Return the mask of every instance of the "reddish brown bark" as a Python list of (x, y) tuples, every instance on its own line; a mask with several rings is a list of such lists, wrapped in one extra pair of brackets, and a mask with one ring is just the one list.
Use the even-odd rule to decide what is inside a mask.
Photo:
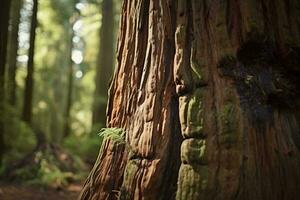
[[(102, 182), (87, 182), (84, 192), (92, 185), (97, 184), (100, 188), (88, 192), (84, 199), (90, 199), (94, 196), (101, 194), (101, 199), (116, 199), (111, 196), (113, 190), (120, 191), (120, 199), (176, 199), (198, 199), (296, 199), (300, 194), (299, 118), (296, 107), (299, 103), (298, 82), (300, 58), (299, 2), (295, 0), (285, 2), (279, 1), (246, 0), (208, 1), (209, 0), (147, 1), (124, 1), (118, 48), (118, 66), (111, 88), (108, 109), (108, 126), (123, 128), (126, 132), (126, 147), (123, 152), (111, 150), (114, 145), (113, 140), (107, 141), (101, 152), (102, 159), (100, 162), (102, 166), (113, 157), (118, 157), (115, 162), (98, 169), (97, 177), (101, 177)], [(112, 174), (107, 173), (114, 164), (127, 166)], [(113, 187), (102, 189), (108, 182), (115, 183)], [(180, 170), (178, 163), (181, 159)]]
[[(292, 3), (296, 4), (296, 1), (290, 1), (290, 5), (284, 5), (278, 1), (226, 1), (222, 2), (214, 1), (179, 1), (176, 37), (175, 78), (179, 79), (177, 86), (180, 97), (180, 114), (185, 113), (185, 109), (194, 109), (180, 117), (182, 132), (186, 139), (182, 142), (182, 163), (179, 174), (177, 195), (177, 199), (296, 199), (299, 194), (299, 153), (293, 135), (299, 135), (299, 128), (295, 118), (295, 111), (291, 108), (298, 102), (291, 102), (287, 99), (295, 98), (295, 90), (296, 82), (292, 80), (294, 75), (288, 73), (286, 58), (289, 51), (299, 55), (296, 49), (290, 48), (289, 40), (299, 41), (299, 29), (299, 15), (292, 16), (296, 22), (289, 22), (288, 15), (295, 12), (297, 6), (291, 7)], [(197, 142), (200, 156), (196, 159), (192, 160)], [(193, 126), (203, 120), (203, 124), (198, 129)], [(290, 79), (288, 84), (283, 83)], [(189, 144), (193, 140), (195, 144)], [(299, 57), (294, 60), (299, 61)]]

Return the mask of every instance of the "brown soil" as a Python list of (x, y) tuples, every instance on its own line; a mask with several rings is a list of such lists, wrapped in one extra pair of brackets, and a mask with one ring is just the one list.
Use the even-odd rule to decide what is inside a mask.
[(81, 185), (79, 184), (75, 184), (71, 185), (64, 189), (44, 188), (36, 186), (27, 186), (15, 184), (9, 184), (1, 183), (0, 186), (0, 200), (54, 200), (76, 200), (78, 196), (81, 189)]

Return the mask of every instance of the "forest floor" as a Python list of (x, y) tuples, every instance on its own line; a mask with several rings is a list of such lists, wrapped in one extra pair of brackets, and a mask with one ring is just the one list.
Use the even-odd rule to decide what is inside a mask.
[(81, 189), (81, 184), (72, 184), (67, 187), (68, 188), (60, 189), (48, 188), (36, 186), (27, 186), (25, 185), (0, 183), (0, 200), (76, 200), (78, 196)]

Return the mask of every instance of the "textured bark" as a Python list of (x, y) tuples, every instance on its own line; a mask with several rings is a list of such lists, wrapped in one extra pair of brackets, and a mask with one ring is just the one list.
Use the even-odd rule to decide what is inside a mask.
[[(177, 14), (176, 50), (174, 70), (175, 80), (179, 79), (176, 87), (179, 95), (180, 118), (182, 133), (185, 138), (182, 144), (181, 158), (182, 162), (179, 173), (177, 199), (298, 199), (300, 186), (299, 153), (295, 137), (299, 137), (299, 128), (293, 107), (298, 104), (297, 78), (299, 71), (299, 6), (298, 1), (289, 1), (288, 5), (280, 1), (194, 1), (179, 1)], [(294, 42), (295, 47), (291, 46), (290, 41)], [(288, 64), (289, 60), (294, 60), (292, 64)], [(196, 145), (199, 152), (194, 152)], [(295, 102), (290, 100), (296, 98)]]
[[(113, 199), (118, 199), (120, 193), (119, 188), (121, 184), (123, 174), (118, 172), (123, 172), (125, 167), (126, 162), (125, 162), (123, 154), (125, 147), (123, 144), (113, 144), (108, 140), (103, 142), (99, 155), (94, 165), (94, 166), (84, 184), (83, 190), (82, 190), (80, 195), (80, 199), (85, 200)], [(105, 169), (105, 176), (102, 170)]]
[(27, 70), (27, 74), (25, 82), (24, 100), (23, 105), (22, 119), (29, 124), (31, 124), (32, 114), (32, 109), (33, 93), (34, 85), (33, 87), (34, 81), (34, 60), (35, 42), (37, 22), (38, 2), (38, 0), (34, 0), (33, 2), (33, 6), (31, 22), (30, 37), (29, 46), (30, 44), (28, 56)]
[(19, 30), (20, 14), (20, 10), (22, 6), (22, 1), (20, 0), (12, 0), (11, 2), (10, 17), (10, 24), (9, 41), (9, 45), (8, 52), (9, 50), (8, 59), (8, 86), (7, 84), (8, 92), (8, 100), (11, 105), (15, 105), (16, 103), (16, 82), (15, 78), (16, 76), (18, 48), (18, 34)]
[[(98, 199), (116, 199), (111, 196), (113, 190), (120, 191), (120, 199), (178, 199), (182, 200), (203, 199), (279, 199), (298, 199), (300, 192), (299, 116), (300, 34), (299, 1), (240, 0), (212, 1), (207, 0), (149, 1), (125, 1), (123, 7), (118, 49), (118, 65), (110, 91), (107, 126), (112, 127), (120, 127), (126, 130), (126, 146), (123, 151), (111, 151), (114, 141), (108, 141), (101, 151), (102, 158), (99, 162), (105, 165), (112, 156), (117, 157), (116, 162), (98, 169), (98, 173), (90, 175), (100, 177), (102, 181), (90, 183), (100, 186), (109, 183), (116, 183), (113, 188), (89, 191), (89, 198), (101, 194)], [(108, 173), (112, 166), (121, 164), (127, 166), (113, 174)], [(180, 168), (177, 161), (181, 161)]]
[(8, 0), (4, 0), (0, 2), (0, 167), (2, 163), (2, 160), (5, 148), (4, 137), (4, 122), (5, 112), (4, 108), (5, 98), (5, 89), (4, 85), (5, 69), (6, 60), (7, 48), (7, 43), (8, 27), (9, 15), (10, 1)]
[[(93, 182), (88, 179), (83, 191), (87, 191), (87, 187), (94, 185), (104, 185), (93, 191), (89, 191), (80, 199), (93, 199), (100, 195), (102, 199), (115, 199), (114, 192), (122, 190), (120, 196), (127, 199), (137, 198), (141, 197), (155, 199), (163, 198), (168, 199), (175, 195), (176, 189), (177, 173), (179, 166), (180, 135), (178, 113), (178, 102), (175, 91), (172, 68), (173, 64), (174, 46), (174, 37), (172, 33), (175, 28), (175, 5), (167, 2), (151, 1), (124, 1), (123, 5), (117, 57), (117, 70), (110, 91), (110, 99), (108, 107), (108, 127), (121, 127), (127, 132), (126, 139), (128, 144), (124, 151), (110, 151), (115, 145), (113, 141), (108, 141), (102, 149), (103, 155), (101, 162), (105, 167), (99, 168), (97, 174), (99, 182)], [(110, 173), (113, 166), (119, 166), (120, 162), (127, 164), (126, 169), (123, 167)], [(117, 157), (112, 164), (106, 165), (112, 157)], [(115, 183), (108, 187), (103, 187), (109, 183)]]
[(115, 25), (114, 18), (114, 9), (113, 0), (102, 0), (102, 24), (100, 30), (99, 52), (96, 71), (95, 85), (96, 85), (94, 97), (93, 114), (92, 119), (93, 125), (99, 124), (104, 127), (106, 120), (106, 111), (107, 91), (109, 86), (109, 82), (112, 75), (113, 70), (114, 58), (114, 23)]

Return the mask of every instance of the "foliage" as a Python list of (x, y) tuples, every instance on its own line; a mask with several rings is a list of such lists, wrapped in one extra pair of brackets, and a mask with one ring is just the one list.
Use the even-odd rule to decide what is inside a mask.
[(36, 139), (33, 131), (27, 124), (20, 120), (18, 116), (17, 109), (7, 104), (5, 107), (6, 116), (3, 118), (6, 125), (5, 128), (5, 143), (6, 147), (8, 150), (5, 155), (4, 160), (4, 164), (8, 164), (16, 160), (21, 158), (28, 153), (33, 150), (36, 144)]
[(12, 176), (29, 184), (35, 184), (56, 187), (62, 187), (67, 185), (71, 181), (77, 180), (82, 178), (86, 174), (78, 173), (82, 170), (84, 171), (85, 167), (81, 160), (77, 157), (64, 151), (56, 146), (48, 145), (44, 146), (34, 153), (33, 157), (32, 157), (25, 161), (29, 162), (23, 167), (17, 169)]
[(85, 134), (81, 136), (71, 136), (66, 138), (63, 142), (63, 147), (74, 155), (76, 155), (84, 161), (90, 163), (94, 162), (94, 159), (97, 157), (99, 146), (101, 146), (102, 140), (102, 138), (96, 137), (98, 135), (94, 134), (94, 135), (89, 134)]
[(119, 144), (121, 144), (125, 143), (125, 131), (123, 129), (119, 128), (102, 128), (98, 134), (101, 137), (103, 137), (103, 140), (110, 139)]
[[(32, 0), (24, 0), (19, 27), (19, 45), (17, 62), (16, 81), (17, 86), (16, 93), (16, 104), (13, 108), (10, 104), (5, 105), (6, 112), (0, 114), (6, 124), (5, 137), (6, 150), (3, 163), (0, 169), (0, 175), (8, 169), (25, 159), (26, 165), (14, 171), (14, 176), (17, 180), (35, 184), (50, 185), (57, 187), (63, 186), (71, 180), (83, 175), (87, 172), (86, 164), (93, 164), (104, 136), (99, 138), (96, 134), (90, 134), (95, 128), (99, 129), (104, 126), (100, 124), (96, 127), (92, 127), (92, 104), (94, 96), (94, 82), (99, 43), (99, 29), (101, 25), (101, 0), (84, 1), (76, 0), (65, 0), (39, 1), (38, 22), (36, 33), (34, 64), (35, 68), (34, 75), (33, 110), (33, 122), (30, 127), (20, 119), (23, 102), (25, 78), (27, 74), (27, 67), (29, 43), (30, 22), (32, 11)], [(70, 63), (73, 64), (74, 71), (72, 105), (70, 120), (71, 134), (67, 137), (63, 137), (68, 83), (68, 71), (70, 67)], [(54, 144), (60, 147), (59, 153), (48, 148), (39, 149), (36, 135), (42, 135), (45, 145), (50, 145)], [(72, 51), (79, 51), (83, 57), (82, 62), (76, 64), (72, 58)], [(58, 157), (68, 155), (72, 162), (65, 165)], [(107, 101), (104, 97), (99, 100)], [(7, 81), (6, 86), (12, 84)], [(121, 2), (116, 1), (119, 7)], [(75, 33), (73, 37), (71, 32)], [(31, 156), (29, 160), (27, 155)]]

